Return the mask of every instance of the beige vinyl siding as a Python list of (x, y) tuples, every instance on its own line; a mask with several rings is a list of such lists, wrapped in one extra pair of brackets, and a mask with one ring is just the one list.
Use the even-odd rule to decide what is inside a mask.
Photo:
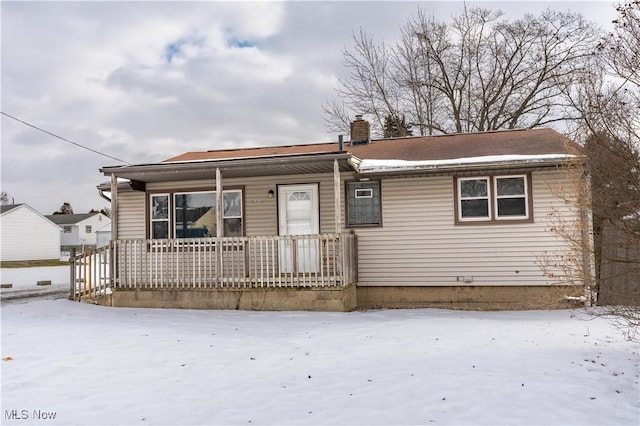
[[(554, 209), (577, 218), (552, 192), (549, 187), (552, 182), (557, 186), (563, 175), (554, 169), (532, 172), (534, 223), (455, 225), (454, 214), (454, 178), (449, 176), (381, 179), (383, 227), (353, 228), (358, 237), (359, 286), (542, 285), (551, 283), (542, 273), (539, 263), (546, 253), (560, 253), (567, 248), (550, 229), (556, 225), (550, 214)], [(319, 174), (236, 179), (223, 179), (223, 187), (228, 188), (244, 187), (244, 218), (245, 234), (249, 236), (277, 234), (277, 185), (319, 183), (320, 203), (320, 233), (334, 233), (334, 199), (332, 174)], [(121, 191), (119, 201), (119, 238), (146, 238), (145, 192)], [(146, 184), (149, 192), (161, 192), (215, 189), (215, 180)], [(352, 179), (350, 174), (343, 174), (340, 200), (344, 222), (344, 180)], [(472, 284), (456, 280), (466, 276), (474, 278)], [(271, 188), (274, 192), (273, 199), (267, 196)]]
[[(333, 233), (335, 229), (333, 174), (319, 174), (315, 175), (298, 175), (227, 179), (223, 178), (223, 188), (230, 188), (244, 187), (244, 222), (246, 236), (267, 235), (277, 235), (277, 185), (290, 184), (304, 184), (319, 183), (320, 205), (320, 233)], [(120, 221), (119, 230), (119, 238), (145, 238), (146, 231), (145, 192), (126, 191), (119, 194), (119, 215)], [(201, 180), (195, 181), (152, 183), (147, 184), (147, 192), (157, 192), (188, 191), (192, 189), (203, 190), (207, 188), (215, 191), (215, 180)], [(274, 190), (274, 198), (269, 198), (268, 194), (269, 190)], [(341, 191), (341, 204), (344, 196)]]
[(453, 176), (423, 178), (389, 179), (382, 181), (383, 218), (384, 228), (357, 229), (358, 239), (359, 276), (358, 285), (365, 286), (406, 285), (422, 286), (465, 285), (458, 277), (473, 277), (472, 285), (543, 285), (549, 283), (542, 273), (539, 262), (546, 252), (565, 249), (563, 244), (551, 230), (551, 224), (548, 214), (554, 208), (566, 209), (558, 199), (553, 196), (548, 186), (549, 178), (562, 177), (554, 172), (533, 172), (534, 223), (475, 225), (456, 226), (454, 221)]
[(142, 239), (146, 238), (145, 212), (146, 206), (145, 198), (146, 196), (145, 192), (130, 190), (119, 190), (118, 195), (118, 239)]

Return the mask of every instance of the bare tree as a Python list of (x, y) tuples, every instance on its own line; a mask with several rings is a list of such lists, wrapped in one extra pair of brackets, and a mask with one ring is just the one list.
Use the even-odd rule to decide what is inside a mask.
[(595, 274), (597, 279), (598, 303), (603, 306), (597, 313), (613, 317), (617, 325), (631, 337), (637, 336), (640, 323), (640, 0), (632, 0), (617, 6), (618, 18), (613, 21), (614, 27), (596, 46), (592, 73), (581, 74), (579, 82), (567, 92), (567, 98), (579, 113), (574, 136), (583, 140), (587, 162), (587, 170), (590, 177), (590, 196), (592, 204), (594, 237)]
[(420, 135), (443, 133), (480, 131), (510, 128), (530, 128), (576, 117), (576, 112), (565, 98), (565, 93), (587, 71), (600, 35), (596, 27), (578, 14), (546, 11), (537, 16), (527, 15), (522, 19), (511, 21), (504, 20), (500, 11), (465, 6), (450, 22), (439, 21), (421, 11), (407, 22), (402, 30), (400, 42), (390, 45), (376, 42), (362, 30), (354, 38), (354, 48), (344, 52), (344, 64), (350, 71), (349, 80), (341, 80), (336, 92), (340, 101), (329, 102), (324, 108), (325, 116), (330, 131), (344, 131), (345, 127), (335, 129), (348, 117), (360, 112), (372, 120), (372, 127), (382, 134), (385, 117), (404, 117)]
[(54, 215), (63, 214), (74, 214), (73, 209), (70, 203), (65, 201), (58, 211), (53, 212)]
[(0, 204), (3, 205), (7, 205), (11, 203), (12, 203), (12, 199), (8, 193), (4, 191), (0, 192)]

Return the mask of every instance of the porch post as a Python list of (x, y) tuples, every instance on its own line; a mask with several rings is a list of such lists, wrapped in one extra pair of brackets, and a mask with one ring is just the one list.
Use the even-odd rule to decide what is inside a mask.
[(220, 169), (216, 167), (216, 232), (216, 237), (221, 239), (224, 235), (223, 224), (223, 211), (224, 207), (223, 200), (222, 175)]
[(340, 285), (344, 286), (346, 281), (344, 252), (343, 247), (344, 243), (343, 238), (341, 238), (342, 227), (341, 202), (341, 196), (340, 173), (338, 160), (334, 159), (333, 169), (334, 175), (334, 199), (335, 221), (335, 231), (336, 235), (335, 242), (335, 255), (337, 259), (337, 265), (338, 267), (337, 276), (340, 281)]
[(118, 183), (116, 174), (112, 174), (111, 177), (111, 240), (117, 240), (118, 236)]
[(338, 160), (334, 159), (333, 169), (334, 173), (334, 199), (335, 221), (335, 232), (338, 233), (342, 232), (341, 197), (341, 190), (340, 173)]
[(222, 175), (220, 169), (216, 167), (216, 283), (221, 284), (223, 261), (223, 254), (222, 239), (224, 235), (223, 212), (224, 208)]
[(117, 254), (115, 249), (118, 236), (118, 180), (115, 173), (111, 175), (111, 240), (109, 246), (109, 275), (110, 287), (114, 288), (118, 279), (117, 274)]

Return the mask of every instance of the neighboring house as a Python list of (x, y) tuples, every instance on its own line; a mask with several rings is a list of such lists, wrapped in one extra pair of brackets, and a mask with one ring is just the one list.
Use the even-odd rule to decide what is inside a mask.
[(0, 261), (41, 260), (59, 259), (60, 254), (61, 228), (31, 207), (26, 204), (19, 204), (15, 205), (0, 205), (0, 236), (1, 244)]
[(96, 233), (96, 246), (97, 248), (104, 247), (108, 245), (109, 245), (111, 238), (111, 225), (110, 223), (100, 228)]
[(542, 272), (541, 263), (545, 257), (565, 254), (570, 247), (553, 232), (556, 219), (579, 221), (585, 214), (567, 205), (557, 191), (571, 191), (570, 183), (561, 166), (579, 152), (576, 144), (551, 129), (518, 130), (422, 137), (369, 140), (369, 123), (359, 117), (352, 125), (351, 142), (189, 152), (159, 163), (103, 167), (100, 171), (111, 178), (111, 184), (99, 185), (99, 191), (111, 193), (113, 256), (110, 305), (117, 306), (187, 307), (191, 308), (349, 310), (356, 308), (429, 306), (480, 309), (562, 308), (584, 295), (582, 282), (567, 287)]
[(79, 252), (82, 250), (88, 250), (96, 248), (97, 238), (96, 234), (98, 230), (111, 223), (110, 218), (101, 213), (88, 213), (84, 214), (58, 214), (45, 216), (50, 220), (60, 226), (63, 230), (61, 241), (61, 251), (67, 251), (74, 249)]

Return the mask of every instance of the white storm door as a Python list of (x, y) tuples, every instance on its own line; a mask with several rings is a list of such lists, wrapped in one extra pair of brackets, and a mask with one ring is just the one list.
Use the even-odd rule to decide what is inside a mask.
[[(319, 200), (317, 184), (305, 184), (303, 185), (282, 185), (278, 187), (279, 221), (279, 232), (280, 236), (293, 235), (306, 235), (319, 234)], [(319, 239), (298, 239), (297, 243), (290, 240), (281, 241), (279, 248), (280, 272), (284, 273), (299, 272), (319, 272)]]

